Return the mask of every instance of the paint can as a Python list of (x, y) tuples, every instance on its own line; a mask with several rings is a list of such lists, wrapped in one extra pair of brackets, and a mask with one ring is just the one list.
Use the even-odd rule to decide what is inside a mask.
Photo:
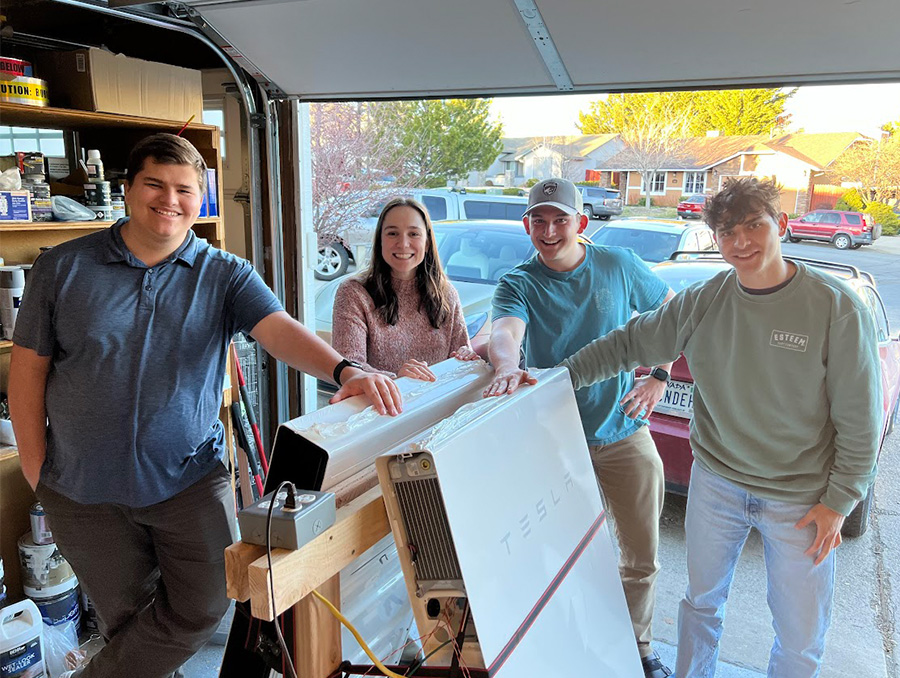
[[(29, 590), (36, 591), (38, 596), (50, 594), (42, 591), (53, 590), (57, 593), (67, 590), (73, 586), (70, 582), (75, 581), (75, 576), (70, 565), (60, 554), (55, 543), (45, 544), (35, 544), (30, 531), (20, 538), (18, 544), (23, 587), (27, 596)], [(67, 588), (58, 588), (67, 584)]]
[(31, 533), (33, 542), (37, 545), (45, 545), (54, 543), (53, 535), (47, 524), (46, 515), (40, 502), (37, 502), (30, 507), (30, 520), (32, 532)]
[(28, 598), (34, 602), (39, 611), (44, 623), (50, 626), (59, 626), (73, 621), (75, 637), (80, 633), (81, 623), (81, 610), (80, 591), (77, 580), (74, 577), (60, 585), (41, 589), (33, 589), (23, 584), (23, 590)]
[(48, 89), (46, 81), (30, 77), (18, 76), (18, 77), (0, 73), (0, 101), (4, 102), (42, 107), (46, 107), (48, 103)]
[(24, 271), (19, 266), (1, 266), (0, 271), (0, 322), (2, 326), (3, 338), (10, 340), (13, 338), (13, 333), (18, 311), (24, 291), (25, 277)]
[(32, 64), (24, 60), (7, 57), (0, 57), (0, 73), (15, 77), (33, 77), (33, 72)]
[(39, 611), (33, 601), (26, 599), (0, 610), (0, 675), (4, 678), (18, 678), (26, 676), (30, 678), (44, 678), (48, 676), (45, 663), (42, 633), (42, 621)]

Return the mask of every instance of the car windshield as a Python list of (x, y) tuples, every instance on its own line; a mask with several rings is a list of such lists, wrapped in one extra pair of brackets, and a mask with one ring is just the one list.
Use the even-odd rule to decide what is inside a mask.
[(605, 246), (619, 246), (631, 249), (644, 261), (656, 263), (666, 260), (678, 247), (680, 234), (636, 228), (605, 227), (597, 231), (592, 237), (593, 243)]
[(699, 203), (701, 204), (706, 202), (706, 196), (702, 195), (694, 195), (690, 196), (686, 202), (693, 203)]
[(502, 275), (525, 260), (533, 254), (534, 248), (528, 235), (523, 230), (519, 232), (476, 228), (468, 229), (442, 229), (435, 226), (435, 231), (440, 258), (448, 277), (456, 281), (495, 284)]

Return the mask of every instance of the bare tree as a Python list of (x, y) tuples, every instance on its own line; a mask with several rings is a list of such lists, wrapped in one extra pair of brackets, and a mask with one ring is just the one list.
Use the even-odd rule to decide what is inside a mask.
[(829, 169), (836, 182), (849, 182), (860, 184), (859, 193), (869, 202), (883, 202), (894, 197), (900, 186), (900, 133), (889, 134), (884, 132), (880, 139), (859, 141), (854, 144), (837, 159)]
[(373, 134), (365, 103), (314, 103), (311, 107), (311, 130), (314, 224), (320, 243), (340, 242), (348, 229), (360, 228), (361, 219), (373, 210), (383, 198), (385, 188), (403, 189), (409, 187), (396, 180), (402, 168), (388, 135)]
[(636, 169), (641, 174), (646, 195), (646, 206), (651, 207), (651, 186), (654, 175), (663, 168), (675, 167), (685, 162), (688, 156), (685, 144), (685, 138), (689, 123), (687, 114), (680, 114), (671, 119), (665, 119), (648, 112), (644, 114), (637, 113), (620, 134), (625, 146), (618, 157), (622, 162), (622, 166)]
[(544, 172), (536, 172), (536, 176), (548, 177), (557, 176), (574, 182), (584, 180), (583, 165), (579, 158), (571, 155), (572, 151), (568, 143), (569, 139), (565, 136), (542, 136), (533, 138), (532, 153), (537, 157), (543, 156), (550, 159), (550, 166)]

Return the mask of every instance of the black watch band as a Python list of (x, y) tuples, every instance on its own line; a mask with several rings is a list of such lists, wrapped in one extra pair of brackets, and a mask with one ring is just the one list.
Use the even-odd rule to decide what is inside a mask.
[(358, 363), (347, 359), (343, 359), (335, 366), (333, 373), (333, 381), (339, 386), (343, 386), (340, 377), (343, 370), (348, 366), (362, 369), (362, 366)]
[(665, 382), (669, 382), (670, 378), (669, 372), (659, 367), (655, 367), (650, 371), (649, 376), (653, 377), (659, 380)]

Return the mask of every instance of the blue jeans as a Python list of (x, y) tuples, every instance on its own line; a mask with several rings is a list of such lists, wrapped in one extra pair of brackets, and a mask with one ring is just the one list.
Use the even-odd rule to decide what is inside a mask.
[(676, 678), (714, 678), (720, 639), (723, 628), (724, 610), (737, 561), (752, 526), (762, 535), (767, 574), (767, 602), (772, 613), (775, 636), (767, 672), (768, 678), (813, 678), (819, 675), (826, 633), (831, 619), (835, 566), (834, 551), (817, 567), (812, 556), (804, 554), (815, 538), (815, 525), (797, 531), (794, 526), (812, 507), (760, 498), (702, 467), (695, 460), (692, 470), (685, 524), (689, 583), (679, 610)]

